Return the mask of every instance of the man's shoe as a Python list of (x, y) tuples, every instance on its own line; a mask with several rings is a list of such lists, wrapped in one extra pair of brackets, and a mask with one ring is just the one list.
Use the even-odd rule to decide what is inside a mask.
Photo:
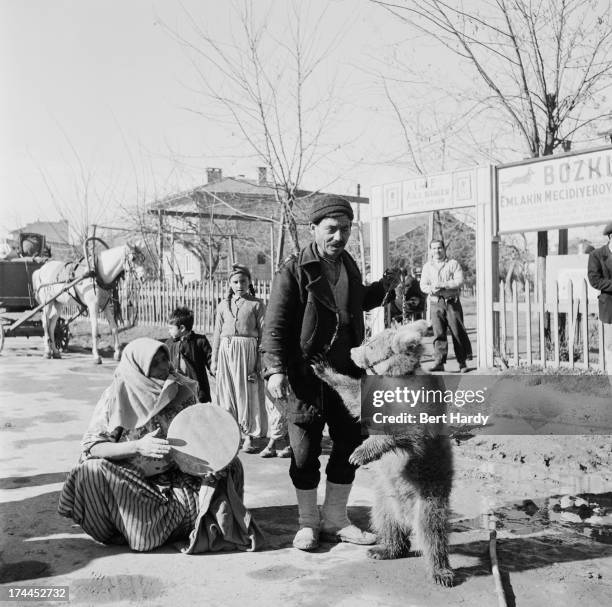
[(460, 364), (459, 368), (459, 372), (463, 374), (468, 372), (469, 370), (469, 369), (465, 363), (464, 364)]
[(435, 372), (444, 371), (444, 363), (440, 362), (436, 362), (429, 370), (431, 372)]
[(311, 527), (302, 527), (297, 532), (293, 540), (293, 547), (300, 550), (308, 551), (317, 549), (319, 546), (319, 530)]
[(320, 534), (321, 540), (328, 542), (343, 542), (361, 545), (369, 545), (376, 544), (377, 540), (376, 535), (367, 531), (363, 531), (356, 526), (352, 524), (341, 529), (335, 530), (330, 530), (322, 529)]
[(345, 542), (363, 545), (376, 544), (376, 536), (371, 533), (362, 531), (349, 520), (347, 513), (347, 504), (352, 484), (337, 484), (327, 480), (326, 485), (326, 493), (321, 515), (321, 539), (332, 542)]

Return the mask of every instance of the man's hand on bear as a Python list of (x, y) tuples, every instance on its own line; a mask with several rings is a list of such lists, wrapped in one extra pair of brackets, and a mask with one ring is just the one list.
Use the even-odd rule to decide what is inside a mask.
[(400, 283), (401, 279), (401, 270), (398, 268), (386, 269), (381, 280), (384, 290), (387, 292), (396, 287)]

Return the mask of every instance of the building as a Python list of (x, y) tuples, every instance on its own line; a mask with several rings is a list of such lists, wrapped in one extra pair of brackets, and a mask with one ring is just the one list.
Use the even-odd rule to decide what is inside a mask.
[[(256, 180), (242, 176), (224, 177), (221, 168), (207, 168), (207, 183), (191, 190), (166, 197), (152, 204), (148, 213), (157, 216), (158, 250), (163, 261), (163, 276), (173, 276), (182, 281), (204, 280), (209, 274), (209, 267), (215, 277), (224, 277), (234, 261), (249, 266), (255, 279), (268, 279), (272, 276), (280, 231), (280, 207), (275, 186), (267, 180), (267, 170), (260, 166)], [(308, 241), (308, 211), (317, 192), (298, 191), (294, 211), (301, 243)], [(342, 195), (355, 205), (368, 204), (368, 198)], [(287, 243), (284, 248), (288, 255), (291, 249)]]

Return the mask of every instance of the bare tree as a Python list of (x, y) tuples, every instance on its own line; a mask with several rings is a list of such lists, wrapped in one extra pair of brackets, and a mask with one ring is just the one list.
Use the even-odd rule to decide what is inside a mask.
[(32, 157), (32, 162), (36, 166), (40, 179), (50, 201), (56, 212), (61, 219), (67, 221), (70, 229), (69, 241), (61, 244), (71, 245), (74, 255), (81, 255), (82, 247), (87, 237), (92, 235), (92, 226), (114, 215), (113, 204), (117, 188), (112, 178), (100, 179), (84, 159), (76, 146), (64, 128), (57, 124), (69, 152), (65, 160), (66, 184), (59, 185), (47, 171)]
[(304, 176), (338, 147), (337, 142), (326, 144), (327, 131), (338, 108), (335, 100), (333, 75), (324, 82), (327, 75), (323, 63), (341, 34), (338, 30), (331, 40), (322, 40), (319, 27), (325, 16), (324, 12), (314, 18), (308, 14), (308, 4), (296, 1), (277, 4), (287, 11), (283, 23), (263, 11), (255, 11), (253, 0), (232, 3), (232, 19), (238, 25), (231, 40), (222, 40), (198, 23), (192, 14), (185, 12), (192, 30), (191, 35), (180, 34), (165, 25), (167, 30), (188, 52), (199, 79), (199, 91), (206, 101), (199, 107), (185, 108), (237, 130), (250, 155), (267, 168), (269, 178), (275, 189), (281, 217), (281, 236), (287, 229), (293, 249), (299, 251), (299, 239), (294, 212), (305, 195), (299, 190)]
[(609, 0), (481, 0), (468, 10), (464, 3), (453, 0), (409, 0), (395, 2), (372, 0), (423, 34), (453, 52), (465, 65), (469, 65), (486, 89), (478, 94), (479, 99), (494, 102), (511, 127), (518, 133), (532, 157), (548, 155), (560, 146), (564, 146), (582, 130), (612, 116), (606, 97), (612, 83), (612, 13)]

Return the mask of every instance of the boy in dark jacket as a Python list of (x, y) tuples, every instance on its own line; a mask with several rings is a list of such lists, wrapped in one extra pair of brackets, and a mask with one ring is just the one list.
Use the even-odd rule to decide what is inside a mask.
[(193, 332), (194, 317), (192, 311), (186, 307), (179, 307), (174, 310), (168, 322), (168, 331), (171, 338), (165, 342), (170, 352), (170, 359), (176, 370), (186, 376), (197, 381), (199, 386), (198, 393), (198, 401), (203, 403), (211, 401), (210, 388), (206, 369), (210, 371), (212, 348), (206, 336)]

